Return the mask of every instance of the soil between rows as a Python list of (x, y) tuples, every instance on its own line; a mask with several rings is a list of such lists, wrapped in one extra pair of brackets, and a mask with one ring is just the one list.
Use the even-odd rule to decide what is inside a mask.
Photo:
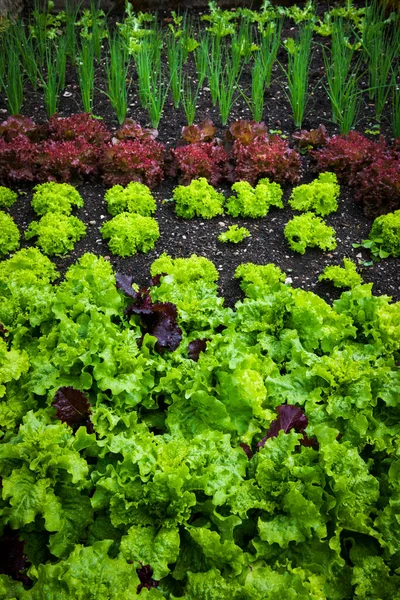
[[(153, 251), (127, 258), (113, 256), (98, 230), (109, 217), (104, 199), (105, 187), (99, 182), (86, 182), (76, 186), (85, 201), (85, 207), (74, 213), (87, 224), (87, 234), (69, 255), (53, 259), (61, 274), (85, 252), (91, 252), (106, 257), (117, 271), (132, 274), (139, 285), (146, 285), (149, 280), (149, 266), (164, 251), (174, 257), (187, 257), (194, 253), (204, 256), (213, 261), (220, 274), (219, 284), (221, 293), (230, 306), (242, 296), (238, 283), (233, 277), (236, 267), (243, 262), (262, 264), (273, 262), (285, 272), (293, 286), (313, 291), (329, 301), (341, 293), (329, 284), (318, 282), (318, 277), (326, 265), (342, 263), (343, 257), (349, 257), (359, 265), (364, 281), (374, 283), (373, 291), (376, 295), (387, 294), (397, 302), (400, 298), (399, 259), (388, 258), (369, 267), (363, 267), (362, 263), (370, 258), (369, 252), (363, 249), (353, 249), (352, 244), (366, 238), (372, 223), (363, 213), (361, 207), (354, 202), (352, 190), (342, 185), (338, 211), (325, 219), (336, 230), (337, 248), (330, 253), (308, 248), (304, 256), (290, 250), (283, 235), (284, 226), (294, 214), (287, 203), (292, 186), (284, 186), (285, 210), (272, 208), (267, 216), (261, 219), (244, 219), (221, 216), (211, 220), (197, 219), (187, 220), (176, 217), (173, 203), (162, 201), (172, 197), (173, 188), (178, 184), (178, 180), (166, 179), (153, 193), (157, 201), (157, 211), (155, 215), (160, 227), (160, 237)], [(313, 128), (323, 123), (331, 135), (339, 131), (330, 121), (330, 105), (321, 81), (324, 71), (321, 46), (316, 45), (309, 77), (312, 93), (302, 128)], [(295, 131), (290, 108), (282, 88), (283, 78), (279, 65), (275, 63), (272, 84), (266, 95), (264, 121), (269, 129), (278, 129), (289, 136)], [(183, 111), (174, 109), (172, 102), (168, 100), (160, 123), (158, 140), (170, 147), (175, 146), (186, 121)], [(98, 69), (96, 75), (96, 90), (93, 106), (93, 113), (102, 117), (107, 126), (114, 130), (119, 128), (112, 107), (103, 92), (106, 86), (103, 69)], [(78, 85), (73, 70), (68, 67), (65, 92), (59, 103), (59, 117), (83, 111)], [(10, 211), (22, 234), (36, 216), (31, 208), (31, 186), (19, 186), (23, 193)], [(34, 91), (26, 84), (25, 101), (22, 113), (38, 122), (47, 120), (42, 94)], [(211, 107), (209, 90), (203, 88), (199, 96), (195, 123), (207, 117), (212, 119), (218, 128), (217, 135), (222, 136), (223, 129), (217, 109)], [(217, 241), (218, 235), (233, 223), (247, 227), (252, 236), (239, 244), (223, 244)], [(142, 126), (150, 125), (147, 114), (138, 103), (136, 83), (133, 72), (128, 116), (140, 122)], [(360, 118), (357, 128), (362, 133), (374, 123), (374, 110), (365, 97), (360, 112)], [(251, 119), (250, 111), (241, 96), (232, 109), (228, 124), (240, 118)], [(316, 176), (307, 157), (303, 157), (303, 175), (301, 183), (309, 182)], [(390, 114), (387, 106), (381, 125), (382, 134), (390, 138)], [(293, 36), (296, 31), (293, 23), (286, 21), (282, 38)], [(246, 69), (241, 79), (244, 86), (250, 83), (250, 72)], [(7, 117), (4, 99), (0, 99), (0, 114)], [(328, 3), (320, 2), (319, 10), (322, 14), (328, 7)], [(284, 62), (286, 51), (280, 50), (278, 61)], [(217, 188), (229, 196), (229, 186)], [(316, 37), (316, 42), (326, 43), (325, 39)], [(22, 241), (22, 247), (33, 244)], [(193, 64), (190, 71), (196, 76)]]

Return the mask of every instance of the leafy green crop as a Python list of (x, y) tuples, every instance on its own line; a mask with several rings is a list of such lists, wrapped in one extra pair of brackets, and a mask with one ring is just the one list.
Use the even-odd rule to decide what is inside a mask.
[(208, 219), (223, 214), (224, 195), (216, 191), (208, 182), (206, 178), (200, 177), (199, 179), (195, 179), (187, 186), (177, 186), (173, 192), (173, 197), (176, 203), (175, 209), (177, 216), (187, 218), (200, 217)]
[(309, 211), (301, 215), (293, 217), (286, 225), (284, 230), (284, 234), (289, 244), (290, 248), (294, 251), (304, 254), (307, 247), (318, 247), (324, 250), (333, 250), (336, 246), (336, 242), (334, 229), (330, 227), (320, 218)]
[(0, 186), (0, 208), (9, 208), (14, 204), (18, 197), (17, 193), (8, 188), (4, 186)]
[(80, 208), (85, 204), (80, 194), (72, 185), (65, 183), (48, 182), (36, 185), (33, 189), (32, 207), (39, 216), (52, 212), (62, 213), (66, 215), (70, 215), (74, 206)]
[(233, 184), (232, 190), (236, 192), (236, 196), (229, 197), (226, 204), (227, 213), (235, 217), (239, 216), (255, 218), (263, 217), (268, 213), (271, 206), (275, 206), (279, 208), (283, 208), (282, 197), (283, 193), (280, 185), (274, 182), (271, 182), (266, 178), (260, 180), (254, 188), (246, 181), (240, 181)]
[(7, 214), (3, 211), (0, 211), (0, 256), (7, 254), (18, 248), (20, 243), (20, 234), (17, 226), (11, 216)]
[(231, 225), (226, 231), (221, 233), (218, 237), (218, 241), (225, 243), (228, 242), (234, 243), (238, 243), (242, 241), (246, 238), (250, 236), (250, 232), (244, 227), (238, 227), (238, 225)]
[(290, 206), (295, 210), (306, 211), (312, 211), (319, 215), (325, 216), (337, 210), (338, 206), (337, 199), (340, 193), (340, 187), (338, 184), (336, 175), (333, 173), (325, 172), (321, 174), (309, 184), (304, 184), (293, 188), (289, 201)]
[(363, 283), (362, 277), (357, 272), (356, 266), (354, 262), (347, 258), (343, 258), (343, 267), (337, 266), (327, 266), (319, 277), (319, 281), (328, 280), (333, 282), (334, 286), (339, 288), (346, 287), (352, 288)]
[(123, 212), (136, 213), (145, 216), (150, 216), (156, 211), (156, 202), (149, 189), (146, 185), (138, 182), (130, 182), (125, 188), (120, 185), (115, 185), (106, 191), (105, 200), (107, 203), (109, 213), (114, 216)]
[(75, 216), (68, 216), (62, 213), (58, 213), (48, 212), (39, 221), (31, 222), (25, 234), (25, 239), (30, 239), (37, 236), (37, 244), (45, 254), (50, 256), (55, 255), (63, 255), (73, 250), (75, 243), (85, 235), (86, 231), (86, 225)]
[(157, 221), (151, 217), (141, 215), (134, 213), (122, 212), (103, 225), (100, 230), (103, 238), (109, 240), (108, 244), (112, 252), (120, 256), (130, 256), (135, 254), (139, 251), (146, 252), (154, 248), (155, 243), (160, 235)]
[(271, 263), (266, 265), (257, 265), (253, 263), (243, 263), (237, 267), (235, 274), (235, 278), (241, 279), (240, 285), (244, 292), (248, 295), (248, 289), (250, 285), (262, 286), (267, 285), (271, 286), (280, 282), (284, 282), (286, 278), (286, 274), (282, 272), (280, 268)]
[[(400, 579), (398, 568), (400, 529), (398, 521), (400, 418), (400, 304), (371, 294), (371, 284), (355, 286), (330, 305), (316, 295), (284, 284), (285, 274), (275, 265), (240, 264), (236, 272), (246, 296), (231, 310), (218, 294), (218, 269), (204, 257), (174, 258), (162, 254), (152, 265), (153, 285), (144, 292), (128, 274), (114, 274), (110, 262), (88, 253), (69, 268), (62, 283), (50, 284), (57, 275), (49, 260), (33, 248), (21, 251), (0, 264), (0, 540), (2, 555), (0, 597), (24, 600), (65, 597), (98, 600), (125, 598), (208, 600), (367, 600), (399, 599)], [(162, 310), (164, 335), (174, 313), (182, 334), (175, 349), (156, 350)]]
[(400, 210), (397, 211), (380, 216), (375, 219), (373, 223), (367, 240), (365, 240), (360, 244), (353, 244), (354, 247), (359, 247), (361, 246), (370, 250), (375, 259), (384, 258), (389, 256), (400, 257)]

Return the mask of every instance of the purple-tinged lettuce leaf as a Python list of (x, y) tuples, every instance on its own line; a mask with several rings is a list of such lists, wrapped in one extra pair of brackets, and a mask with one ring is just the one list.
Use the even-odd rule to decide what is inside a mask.
[(0, 336), (4, 338), (5, 338), (5, 337), (8, 332), (8, 331), (2, 323), (0, 323)]
[(124, 274), (117, 271), (115, 278), (116, 278), (116, 287), (122, 291), (126, 295), (135, 299), (137, 298), (137, 292), (132, 288), (133, 280), (133, 276)]
[(137, 588), (138, 595), (143, 588), (149, 589), (157, 587), (160, 582), (152, 578), (153, 570), (150, 565), (144, 565), (141, 567), (136, 569), (136, 571), (140, 580), (140, 583)]
[(3, 535), (0, 539), (0, 574), (4, 574), (9, 576), (16, 580), (23, 582), (24, 584), (28, 584), (30, 580), (27, 576), (21, 573), (27, 566), (27, 557), (24, 553), (24, 549), (25, 541), (20, 541), (18, 531), (14, 531), (8, 527), (5, 528)]
[(86, 427), (90, 433), (93, 429), (90, 420), (90, 405), (84, 393), (70, 386), (63, 386), (57, 391), (52, 405), (57, 409), (57, 418), (71, 427), (76, 428), (82, 425)]
[(308, 420), (305, 414), (299, 407), (291, 405), (281, 405), (276, 408), (278, 414), (278, 418), (271, 422), (270, 427), (265, 437), (257, 444), (257, 448), (259, 449), (263, 447), (268, 439), (278, 436), (280, 429), (287, 433), (293, 429), (298, 433), (303, 433), (304, 438), (301, 442), (302, 445), (307, 446), (315, 446), (316, 442), (305, 435), (305, 430), (308, 424)]
[(244, 443), (241, 443), (240, 446), (243, 450), (247, 456), (249, 460), (251, 460), (253, 456), (253, 452), (251, 448), (248, 444)]
[(177, 323), (177, 308), (173, 303), (167, 302), (152, 302), (149, 289), (142, 289), (137, 295), (135, 303), (128, 306), (125, 313), (128, 317), (132, 314), (136, 314), (141, 317), (143, 329), (143, 334), (147, 333), (157, 338), (156, 348), (159, 353), (164, 349), (175, 350), (179, 345), (182, 339), (182, 331)]
[(206, 338), (202, 338), (204, 339), (196, 339), (190, 342), (188, 346), (188, 357), (192, 360), (196, 362), (197, 362), (199, 358), (200, 352), (204, 352), (206, 350), (206, 346), (208, 339)]

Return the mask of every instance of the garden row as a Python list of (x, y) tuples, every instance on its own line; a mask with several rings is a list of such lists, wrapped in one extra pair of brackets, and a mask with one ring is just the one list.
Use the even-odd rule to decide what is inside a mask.
[(302, 131), (292, 136), (299, 150), (291, 148), (288, 141), (276, 135), (270, 135), (263, 123), (240, 121), (233, 123), (226, 132), (224, 141), (214, 138), (216, 129), (209, 120), (183, 129), (181, 145), (168, 151), (163, 143), (156, 141), (157, 131), (143, 128), (129, 119), (113, 136), (103, 123), (85, 114), (78, 114), (71, 117), (62, 118), (52, 117), (47, 124), (38, 126), (29, 118), (19, 116), (9, 117), (0, 127), (0, 182), (7, 184), (25, 182), (52, 181), (66, 182), (76, 179), (101, 177), (106, 185), (126, 185), (132, 181), (143, 183), (151, 188), (160, 184), (166, 175), (178, 177), (181, 183), (188, 184), (194, 179), (203, 177), (213, 185), (244, 180), (254, 185), (261, 178), (267, 178), (276, 183), (298, 183), (302, 176), (301, 152), (309, 152), (316, 171), (329, 171), (336, 174), (340, 182), (353, 187), (355, 200), (362, 203), (365, 215), (372, 217), (398, 209), (400, 198), (400, 151), (398, 139), (391, 146), (382, 138), (376, 142), (353, 130), (348, 136), (335, 135), (330, 138), (323, 126), (311, 131)]
[[(196, 22), (187, 15), (173, 14), (160, 24), (156, 15), (135, 12), (128, 2), (125, 18), (114, 27), (110, 26), (105, 14), (93, 2), (91, 10), (79, 11), (79, 7), (67, 6), (67, 10), (57, 15), (41, 11), (38, 4), (26, 23), (21, 19), (4, 24), (0, 48), (0, 83), (7, 99), (7, 107), (10, 114), (20, 113), (24, 102), (25, 81), (29, 80), (32, 91), (43, 89), (43, 99), (49, 118), (57, 112), (60, 98), (65, 89), (68, 67), (72, 69), (79, 88), (84, 111), (92, 114), (94, 97), (99, 79), (106, 84), (100, 88), (110, 101), (120, 124), (124, 121), (134, 92), (154, 127), (158, 127), (168, 97), (176, 108), (182, 107), (189, 125), (194, 122), (200, 93), (208, 90), (212, 105), (218, 107), (222, 124), (226, 125), (233, 107), (239, 101), (247, 105), (254, 120), (262, 121), (265, 108), (265, 95), (271, 86), (272, 76), (279, 79), (281, 89), (289, 101), (295, 127), (301, 127), (310, 98), (317, 86), (312, 88), (309, 78), (313, 56), (322, 50), (324, 75), (318, 82), (329, 98), (332, 122), (338, 125), (341, 133), (348, 133), (358, 122), (363, 97), (376, 108), (374, 115), (377, 128), (388, 105), (394, 138), (400, 136), (399, 61), (400, 33), (397, 14), (386, 15), (383, 4), (373, 0), (364, 7), (355, 7), (350, 0), (343, 6), (327, 10), (319, 19), (314, 3), (309, 0), (304, 7), (274, 7), (266, 0), (260, 11), (241, 9), (226, 12), (210, 1), (210, 12)], [(282, 40), (285, 18), (294, 21), (298, 32)], [(313, 34), (320, 36), (313, 42)]]
[[(202, 217), (207, 220), (225, 213), (233, 217), (260, 219), (267, 215), (271, 207), (284, 208), (282, 199), (283, 191), (280, 185), (262, 178), (255, 187), (243, 180), (232, 185), (234, 195), (227, 198), (210, 185), (205, 178), (194, 179), (188, 186), (177, 186), (173, 191), (176, 216), (184, 218)], [(100, 229), (102, 237), (109, 240), (109, 247), (113, 254), (125, 257), (151, 250), (160, 236), (158, 224), (152, 216), (156, 210), (156, 202), (147, 185), (132, 181), (125, 188), (117, 184), (106, 191), (105, 200), (112, 219), (104, 223)], [(85, 202), (74, 187), (65, 183), (48, 182), (33, 187), (32, 209), (42, 219), (32, 222), (24, 233), (27, 240), (37, 237), (37, 244), (47, 256), (64, 255), (73, 250), (76, 242), (86, 234), (86, 225), (79, 219), (71, 214), (73, 208), (82, 208)], [(292, 250), (304, 255), (307, 247), (317, 247), (323, 250), (332, 250), (336, 248), (335, 231), (321, 218), (337, 211), (340, 188), (335, 174), (326, 172), (310, 183), (294, 187), (288, 202), (294, 210), (304, 212), (299, 216), (295, 216), (285, 225), (284, 234)], [(370, 250), (375, 258), (400, 257), (400, 210), (376, 218), (372, 226), (369, 237), (362, 245)], [(11, 216), (0, 210), (0, 257), (18, 249), (20, 245), (20, 233)], [(238, 243), (251, 235), (247, 229), (234, 224), (217, 237), (220, 242)], [(17, 194), (8, 188), (0, 186), (0, 208), (10, 208), (17, 199)]]

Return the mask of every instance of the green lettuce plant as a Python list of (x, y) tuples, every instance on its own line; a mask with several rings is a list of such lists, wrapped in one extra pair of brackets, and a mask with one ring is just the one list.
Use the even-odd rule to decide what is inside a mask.
[(144, 184), (137, 182), (131, 182), (125, 187), (119, 185), (115, 185), (106, 191), (105, 198), (109, 213), (114, 216), (123, 212), (137, 213), (143, 216), (150, 216), (156, 211), (156, 202), (148, 187)]
[(233, 184), (231, 189), (237, 194), (227, 199), (226, 204), (226, 212), (235, 217), (239, 216), (244, 217), (259, 218), (264, 216), (268, 213), (271, 206), (275, 206), (279, 208), (283, 208), (282, 196), (283, 192), (281, 186), (275, 182), (271, 182), (266, 178), (260, 180), (254, 188), (246, 181), (240, 181)]
[(245, 238), (250, 237), (250, 233), (247, 228), (243, 227), (238, 227), (238, 225), (231, 225), (226, 231), (221, 233), (218, 237), (218, 241), (225, 243), (227, 242), (234, 243), (238, 243), (244, 240)]
[(249, 296), (249, 286), (272, 286), (280, 282), (284, 282), (286, 278), (286, 274), (278, 267), (272, 263), (264, 265), (257, 265), (253, 263), (243, 263), (236, 268), (234, 277), (241, 280), (240, 285), (244, 292)]
[(375, 259), (379, 259), (386, 258), (390, 256), (396, 257), (400, 257), (400, 210), (377, 217), (373, 223), (368, 238), (360, 244), (353, 244), (353, 247), (363, 247), (369, 250)]
[(223, 194), (216, 191), (213, 186), (209, 184), (206, 178), (200, 177), (199, 179), (195, 179), (187, 186), (177, 186), (173, 192), (173, 198), (175, 201), (175, 211), (177, 216), (185, 218), (201, 217), (208, 219), (224, 214), (223, 205), (225, 199)]
[(160, 235), (157, 221), (151, 217), (133, 213), (124, 212), (119, 214), (102, 226), (100, 230), (103, 238), (107, 240), (110, 250), (115, 254), (121, 256), (131, 256), (135, 254), (139, 251), (146, 252), (154, 248), (156, 242)]
[[(213, 600), (338, 599), (342, 600), (397, 599), (400, 579), (395, 567), (400, 537), (396, 502), (399, 494), (398, 459), (400, 378), (397, 364), (400, 348), (400, 305), (386, 296), (372, 296), (370, 284), (354, 286), (331, 305), (315, 294), (283, 283), (284, 274), (274, 265), (241, 265), (238, 270), (246, 297), (230, 309), (218, 293), (218, 270), (205, 257), (173, 258), (164, 254), (152, 264), (153, 285), (147, 290), (138, 287), (130, 274), (114, 273), (109, 261), (87, 253), (68, 269), (62, 282), (50, 286), (54, 274), (39, 253), (36, 280), (33, 248), (0, 263), (0, 407), (1, 547), (7, 559), (1, 564), (0, 597), (21, 600), (65, 597), (98, 600), (126, 598)], [(182, 333), (174, 351), (156, 351), (159, 336), (172, 337), (176, 318)], [(20, 272), (17, 279), (8, 280), (6, 273)]]
[(7, 214), (3, 211), (0, 211), (0, 256), (7, 254), (18, 248), (20, 243), (20, 234), (17, 226), (11, 216)]
[(17, 200), (18, 194), (10, 189), (4, 186), (0, 186), (0, 208), (10, 208), (15, 202)]
[(326, 224), (321, 218), (316, 216), (312, 212), (307, 212), (299, 216), (296, 216), (287, 223), (284, 230), (284, 234), (289, 244), (290, 248), (294, 251), (304, 254), (307, 247), (318, 247), (323, 250), (332, 250), (336, 248), (336, 241), (334, 229)]
[(25, 239), (30, 239), (37, 237), (36, 243), (44, 253), (50, 256), (55, 255), (64, 255), (73, 250), (75, 243), (83, 237), (86, 233), (86, 225), (75, 216), (70, 216), (60, 213), (47, 213), (38, 221), (32, 222), (25, 233)]
[(351, 259), (345, 258), (343, 260), (343, 268), (337, 265), (325, 267), (324, 271), (319, 275), (319, 281), (327, 280), (332, 282), (335, 287), (342, 288), (352, 288), (358, 285), (362, 284), (363, 280), (357, 271), (355, 263)]
[(319, 215), (324, 216), (336, 211), (338, 207), (337, 200), (340, 194), (340, 187), (335, 173), (324, 172), (310, 183), (301, 185), (293, 188), (289, 201), (290, 206), (295, 210), (304, 211), (312, 211)]
[(60, 276), (55, 266), (48, 257), (43, 254), (38, 248), (32, 247), (28, 248), (24, 248), (18, 251), (10, 258), (0, 263), (0, 280), (2, 283), (11, 282), (21, 285), (25, 282), (32, 284), (47, 283), (55, 281)]
[(55, 212), (62, 213), (66, 215), (70, 215), (74, 207), (80, 208), (84, 206), (84, 202), (80, 194), (72, 185), (65, 183), (49, 182), (37, 185), (33, 188), (32, 207), (38, 216), (44, 215), (48, 213)]

